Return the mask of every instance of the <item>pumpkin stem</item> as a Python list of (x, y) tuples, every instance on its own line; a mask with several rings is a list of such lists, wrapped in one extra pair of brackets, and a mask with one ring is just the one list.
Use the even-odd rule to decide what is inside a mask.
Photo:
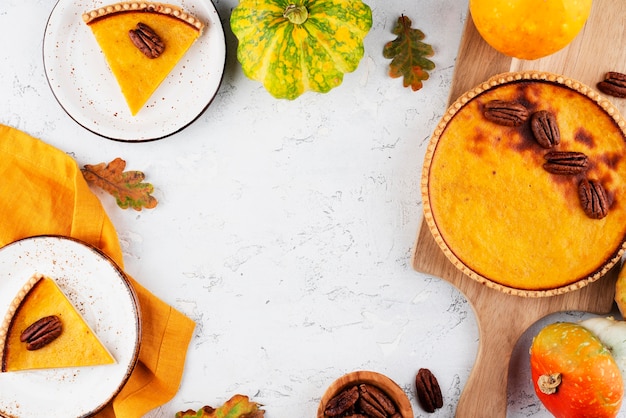
[(542, 393), (547, 394), (552, 394), (556, 392), (558, 387), (561, 382), (561, 373), (554, 373), (549, 375), (541, 375), (538, 379), (537, 383), (539, 388)]
[(301, 5), (289, 4), (284, 11), (283, 16), (288, 19), (291, 23), (298, 24), (302, 24), (307, 20), (308, 16), (308, 12), (305, 6)]

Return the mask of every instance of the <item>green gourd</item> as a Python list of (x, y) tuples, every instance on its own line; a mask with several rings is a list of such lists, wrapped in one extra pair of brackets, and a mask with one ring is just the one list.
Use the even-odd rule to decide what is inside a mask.
[(370, 8), (360, 0), (243, 0), (233, 9), (230, 20), (231, 28), (238, 40), (237, 57), (246, 76), (262, 83), (269, 93), (277, 98), (294, 99), (306, 91), (327, 92), (341, 84), (344, 73), (355, 71), (364, 54), (363, 41), (372, 26), (372, 13)]

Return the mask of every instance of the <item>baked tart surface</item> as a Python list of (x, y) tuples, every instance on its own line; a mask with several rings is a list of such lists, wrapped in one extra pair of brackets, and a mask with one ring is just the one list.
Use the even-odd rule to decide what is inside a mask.
[(107, 63), (118, 83), (132, 114), (136, 115), (143, 107), (166, 77), (176, 66), (203, 31), (204, 23), (178, 6), (163, 3), (149, 2), (120, 2), (89, 11), (83, 14), (83, 20), (89, 26), (103, 53)]
[[(31, 277), (18, 294), (9, 308), (3, 322), (0, 326), (0, 339), (1, 371), (5, 372), (37, 369), (90, 366), (114, 364), (115, 360), (64, 294), (53, 279), (37, 274)], [(29, 326), (45, 318), (53, 318), (61, 325), (61, 329), (54, 338), (48, 338), (40, 348), (29, 347), (29, 342), (20, 339)], [(52, 326), (48, 326), (39, 334), (52, 333)]]
[(626, 234), (626, 159), (625, 122), (615, 107), (590, 88), (574, 80), (554, 74), (539, 72), (500, 74), (463, 95), (449, 108), (436, 129), (427, 150), (422, 175), (422, 193), (425, 220), (437, 243), (451, 262), (468, 276), (498, 290), (525, 296), (547, 296), (579, 288), (601, 277), (621, 258)]

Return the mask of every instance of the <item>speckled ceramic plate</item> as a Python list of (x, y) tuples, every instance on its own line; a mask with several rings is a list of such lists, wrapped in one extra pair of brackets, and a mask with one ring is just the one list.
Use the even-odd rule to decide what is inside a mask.
[(47, 23), (43, 43), (43, 53), (45, 72), (52, 91), (59, 103), (71, 118), (90, 131), (110, 139), (133, 142), (159, 139), (180, 131), (200, 116), (213, 100), (222, 81), (226, 56), (225, 38), (219, 15), (210, 0), (173, 0), (168, 2), (178, 5), (199, 18), (206, 24), (203, 34), (193, 45), (136, 116), (132, 116), (113, 74), (108, 67), (103, 54), (88, 26), (82, 21), (82, 13), (112, 3), (112, 0), (59, 0), (52, 12)]
[(14, 297), (28, 279), (36, 272), (52, 277), (114, 357), (117, 364), (91, 367), (36, 370), (0, 373), (0, 416), (37, 418), (50, 417), (78, 417), (87, 416), (103, 408), (123, 387), (136, 363), (140, 344), (140, 316), (134, 292), (124, 275), (112, 261), (96, 249), (75, 240), (56, 236), (41, 236), (17, 241), (0, 249), (0, 315), (3, 317)]

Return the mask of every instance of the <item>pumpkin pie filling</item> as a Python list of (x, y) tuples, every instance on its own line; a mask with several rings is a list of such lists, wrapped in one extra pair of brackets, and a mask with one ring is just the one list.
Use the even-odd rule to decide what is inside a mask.
[[(24, 371), (22, 370), (106, 365), (115, 363), (114, 358), (52, 278), (35, 273), (27, 282), (15, 297), (0, 325), (0, 353), (1, 372)], [(30, 332), (26, 330), (43, 322), (45, 324), (29, 339), (24, 338)]]
[[(425, 219), (437, 242), (449, 259), (460, 269), (471, 277), (498, 289), (517, 294), (552, 294), (577, 288), (600, 277), (618, 261), (623, 251), (626, 232), (626, 145), (623, 119), (612, 105), (581, 83), (551, 74), (530, 72), (523, 74), (513, 73), (497, 76), (461, 97), (450, 108), (436, 130), (426, 154), (422, 182)], [(518, 126), (506, 126), (485, 118), (485, 105), (494, 100), (522, 104), (531, 115), (539, 111), (548, 111), (554, 116), (560, 131), (560, 142), (547, 149), (538, 142), (528, 120)], [(606, 192), (607, 212), (601, 219), (590, 217), (581, 203), (579, 188), (584, 179), (600, 184)], [(584, 153), (588, 165), (578, 173), (556, 174), (544, 168), (550, 152)]]
[[(120, 2), (89, 11), (83, 14), (83, 20), (90, 28), (103, 53), (107, 63), (118, 83), (132, 115), (136, 115), (146, 104), (160, 85), (172, 71), (202, 33), (205, 25), (201, 20), (177, 6), (163, 3), (149, 2)], [(136, 31), (139, 24), (146, 25), (157, 38), (162, 50), (157, 56), (147, 56), (130, 36), (130, 31)]]

